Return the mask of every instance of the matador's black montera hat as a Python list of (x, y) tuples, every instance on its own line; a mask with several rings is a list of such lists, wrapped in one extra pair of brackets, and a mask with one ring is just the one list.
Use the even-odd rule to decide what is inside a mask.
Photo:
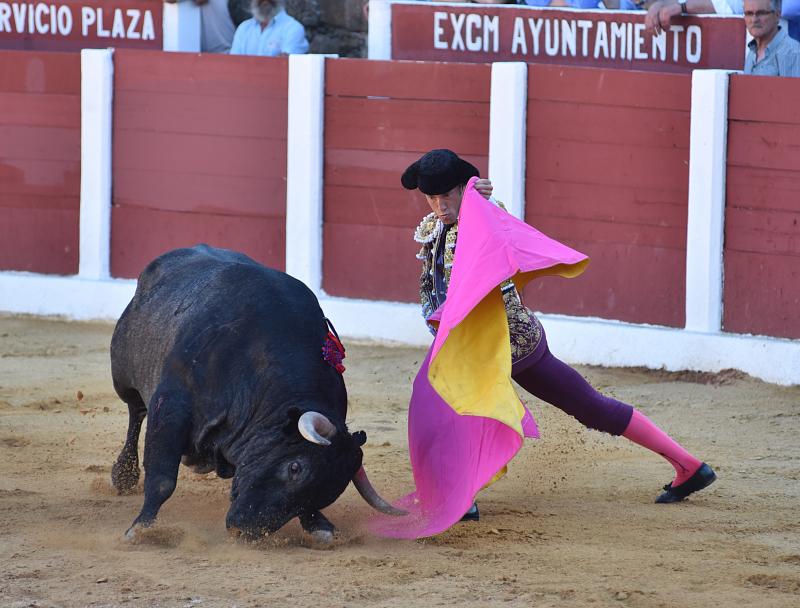
[(401, 178), (401, 183), (405, 188), (410, 190), (418, 188), (423, 193), (429, 195), (437, 195), (445, 193), (457, 186), (465, 183), (473, 176), (479, 177), (479, 171), (474, 165), (462, 159), (449, 149), (436, 149), (428, 152), (406, 169)]

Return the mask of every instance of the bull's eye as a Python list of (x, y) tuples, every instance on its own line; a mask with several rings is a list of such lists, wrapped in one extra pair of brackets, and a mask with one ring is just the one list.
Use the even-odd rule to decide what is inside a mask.
[(294, 461), (289, 464), (288, 470), (290, 475), (293, 478), (298, 476), (302, 470), (300, 463), (296, 461)]

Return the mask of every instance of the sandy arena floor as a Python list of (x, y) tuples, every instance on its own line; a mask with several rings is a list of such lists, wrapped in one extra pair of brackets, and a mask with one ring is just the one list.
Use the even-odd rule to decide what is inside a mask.
[[(230, 541), (224, 528), (229, 482), (182, 469), (177, 491), (162, 509), (159, 526), (145, 544), (126, 544), (121, 537), (141, 507), (142, 493), (118, 497), (109, 485), (110, 467), (123, 443), (128, 412), (111, 387), (108, 351), (112, 325), (0, 317), (0, 606), (264, 606), (355, 607), (462, 606), (795, 607), (800, 600), (800, 387), (777, 387), (735, 374), (672, 374), (635, 370), (579, 368), (598, 388), (639, 407), (717, 469), (720, 481), (696, 497), (678, 505), (655, 505), (653, 499), (672, 471), (661, 459), (621, 439), (590, 432), (554, 408), (529, 399), (544, 436), (528, 445), (512, 464), (509, 475), (480, 496), (481, 522), (459, 525), (437, 538), (410, 543), (372, 538), (361, 526), (370, 511), (351, 487), (326, 513), (340, 528), (340, 536), (329, 550), (310, 549), (296, 521), (258, 548)], [(390, 499), (410, 489), (405, 437), (405, 415), (412, 378), (424, 353), (421, 349), (349, 344), (346, 376), (351, 397), (350, 427), (368, 432), (365, 463), (375, 486)]]

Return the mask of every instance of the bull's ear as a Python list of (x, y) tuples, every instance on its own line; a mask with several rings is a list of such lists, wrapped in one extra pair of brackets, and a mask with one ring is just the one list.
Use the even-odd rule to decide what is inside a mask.
[(300, 409), (291, 406), (287, 412), (287, 421), (282, 430), (283, 430), (284, 434), (290, 436), (297, 434), (297, 429), (298, 421), (301, 415)]
[(363, 431), (358, 431), (352, 434), (353, 439), (357, 446), (362, 446), (366, 443), (367, 437), (366, 433)]

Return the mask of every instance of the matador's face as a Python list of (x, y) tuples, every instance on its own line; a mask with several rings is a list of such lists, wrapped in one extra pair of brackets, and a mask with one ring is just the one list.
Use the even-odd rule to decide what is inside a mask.
[(445, 225), (451, 225), (457, 222), (464, 190), (464, 185), (459, 185), (447, 192), (442, 194), (431, 195), (425, 194), (426, 200), (438, 219), (442, 221)]

